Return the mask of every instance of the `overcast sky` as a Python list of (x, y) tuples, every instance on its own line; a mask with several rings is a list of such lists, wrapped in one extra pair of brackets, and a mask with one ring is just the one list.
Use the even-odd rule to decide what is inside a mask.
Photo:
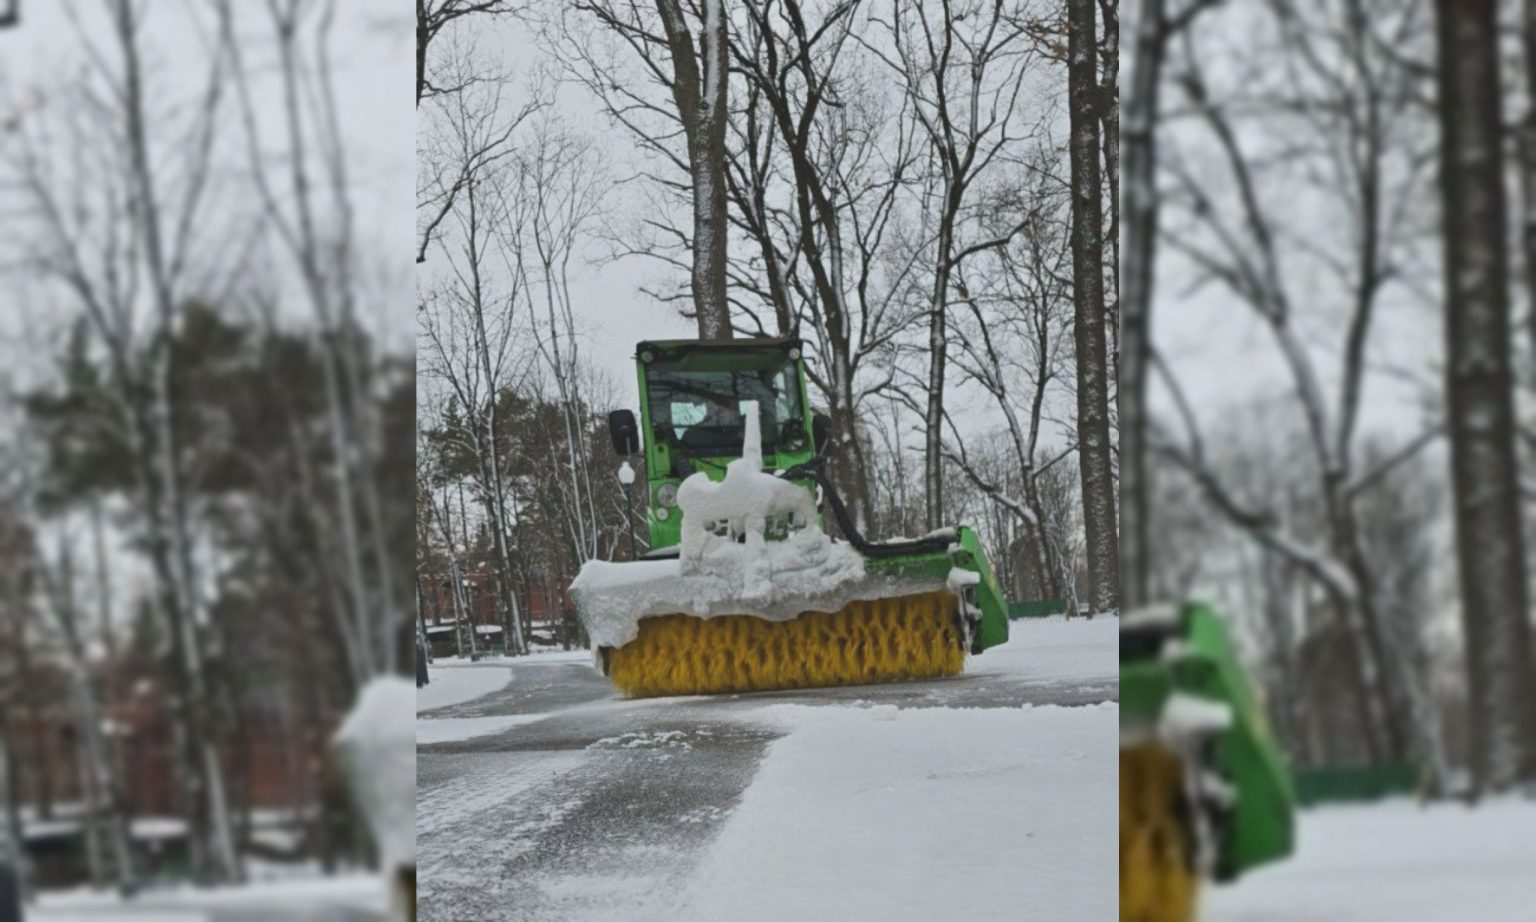
[[(1158, 249), (1153, 317), (1154, 340), (1182, 383), (1199, 416), (1208, 422), (1239, 410), (1256, 399), (1286, 395), (1290, 386), (1272, 335), (1249, 307), (1216, 283), (1199, 284), (1205, 277), (1165, 241)], [(1337, 200), (1287, 169), (1292, 165), (1279, 144), (1309, 145), (1316, 139), (1281, 137), (1281, 132), (1256, 133), (1253, 119), (1238, 119), (1239, 144), (1251, 155), (1268, 154), (1258, 180), (1259, 194), (1289, 261), (1281, 269), (1295, 302), (1297, 330), (1312, 350), (1326, 386), (1337, 389), (1349, 292), (1297, 254), (1306, 248), (1344, 258), (1353, 246)], [(1438, 384), (1443, 335), (1439, 306), (1421, 295), (1411, 296), (1400, 286), (1388, 285), (1383, 291), (1369, 340), (1368, 365), (1372, 370), (1364, 384), (1362, 430), (1415, 434), (1422, 428), (1424, 384)], [(1240, 98), (1252, 83), (1241, 72), (1257, 61), (1275, 67), (1272, 14), (1254, 4), (1229, 4), (1213, 7), (1195, 20), (1204, 75), (1217, 99)], [(1188, 101), (1174, 78), (1166, 80), (1161, 107), (1166, 121), (1159, 155), (1164, 169), (1159, 188), (1171, 188), (1166, 170), (1179, 160), (1217, 202), (1229, 201), (1233, 185), (1216, 137), (1189, 113)], [(1128, 82), (1134, 66), (1134, 20), (1123, 29), (1121, 77)], [(1187, 210), (1165, 204), (1161, 216), (1165, 230), (1187, 225)], [(1154, 381), (1153, 402), (1163, 414), (1173, 411), (1166, 391)], [(1170, 47), (1169, 73), (1179, 72), (1184, 44), (1178, 41)], [(1439, 285), (1433, 273), (1421, 281), (1431, 289)], [(1434, 196), (1433, 182), (1425, 185), (1425, 195)]]
[[(414, 297), (410, 267), (414, 214), (414, 21), (408, 4), (363, 0), (339, 0), (332, 45), (334, 77), (358, 221), (359, 251), (372, 274), (394, 266), (395, 282), (374, 287), (388, 292), (384, 302), (363, 306), (375, 328), (398, 350), (411, 350)], [(51, 95), (51, 87), (88, 67), (80, 32), (109, 49), (109, 14), (103, 0), (26, 0), (20, 28), (0, 32), (0, 120), (30, 110)], [(204, 72), (211, 20), (204, 5), (186, 0), (148, 0), (143, 42), (151, 86), (195, 90)], [(261, 124), (277, 126), (282, 100), (268, 65), (273, 57), (262, 3), (236, 3), (248, 63), (256, 77), (253, 92)]]

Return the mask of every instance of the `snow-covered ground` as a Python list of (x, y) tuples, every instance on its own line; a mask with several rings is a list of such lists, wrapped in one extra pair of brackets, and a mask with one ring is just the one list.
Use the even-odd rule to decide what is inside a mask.
[(383, 880), (377, 875), (351, 875), (209, 890), (191, 888), (149, 891), (131, 900), (122, 900), (113, 894), (85, 891), (44, 895), (26, 914), (27, 922), (259, 922), (279, 919), (294, 922), (378, 922), (384, 918), (389, 898)]
[(498, 658), (475, 662), (453, 659), (439, 659), (429, 667), (430, 684), (417, 689), (417, 713), (456, 704), (483, 696), (504, 687), (511, 679), (511, 672), (506, 660)]
[(1424, 807), (1411, 800), (1393, 800), (1378, 805), (1323, 808), (1302, 813), (1297, 852), (1289, 861), (1258, 871), (1230, 887), (1213, 888), (1207, 899), (1207, 922), (1457, 922), (1525, 922), (1536, 917), (1536, 877), (1532, 857), (1536, 852), (1536, 802), (1500, 801), (1473, 808), (1445, 803)]
[(959, 918), (994, 919), (1109, 920), (1117, 904), (1114, 828), (1117, 821), (1117, 706), (1108, 703), (1079, 707), (902, 710), (888, 703), (861, 709), (779, 705), (763, 715), (783, 725), (788, 734), (772, 744), (755, 780), (705, 856), (672, 918), (694, 920), (738, 919), (742, 922), (833, 919), (849, 922)]
[(515, 714), (484, 717), (450, 718), (430, 720), (419, 720), (416, 729), (417, 746), (465, 740), (501, 732), (515, 726), (543, 719), (544, 715), (533, 715)]
[[(1014, 621), (1011, 642), (972, 659), (961, 677), (903, 684), (714, 697), (622, 701), (584, 659), (511, 660), (511, 681), (477, 699), (459, 701), (418, 717), (418, 841), (422, 920), (501, 920), (513, 905), (522, 921), (631, 919), (646, 922), (906, 920), (1031, 918), (1091, 922), (1114, 918), (1117, 901), (1117, 621)], [(469, 667), (439, 664), (438, 676)]]
[(514, 662), (526, 665), (532, 665), (556, 662), (588, 662), (592, 654), (585, 650), (563, 651), (555, 650), (537, 652), (526, 657), (488, 657), (478, 661), (456, 658), (439, 658), (432, 663), (429, 670), (431, 683), (417, 690), (417, 713), (453, 705), (479, 698), (504, 687), (511, 681), (511, 666)]

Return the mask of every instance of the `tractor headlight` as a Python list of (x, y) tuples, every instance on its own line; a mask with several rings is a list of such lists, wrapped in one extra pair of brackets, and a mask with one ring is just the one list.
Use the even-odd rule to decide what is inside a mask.
[(656, 496), (657, 503), (664, 509), (677, 506), (677, 500), (678, 486), (674, 483), (665, 483), (657, 489)]
[(670, 515), (669, 507), (662, 506), (655, 509), (655, 518), (659, 521), (666, 521)]
[(792, 360), (798, 360), (801, 356), (801, 352), (799, 348), (791, 348), (788, 353), (788, 357)]

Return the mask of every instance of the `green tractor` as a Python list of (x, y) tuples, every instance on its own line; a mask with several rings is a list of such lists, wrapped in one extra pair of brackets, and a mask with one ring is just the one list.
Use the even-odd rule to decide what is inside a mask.
[(1124, 614), (1121, 631), (1120, 876), (1122, 922), (1190, 922), (1195, 916), (1198, 892), (1203, 880), (1230, 881), (1254, 867), (1284, 858), (1293, 848), (1294, 801), (1289, 774), (1219, 616), (1206, 604), (1190, 603), (1179, 606), (1157, 606)]
[[(715, 693), (879, 682), (959, 673), (965, 657), (1007, 640), (1006, 602), (976, 535), (964, 525), (912, 539), (877, 543), (863, 537), (825, 472), (830, 426), (808, 403), (802, 341), (790, 338), (644, 341), (636, 349), (641, 416), (622, 409), (609, 414), (610, 436), (620, 457), (644, 456), (649, 551), (641, 561), (587, 563), (572, 587), (572, 597), (606, 675), (631, 696)], [(765, 508), (697, 514), (715, 544), (758, 541), (744, 566), (756, 566), (750, 584), (690, 564), (685, 516), (688, 499), (730, 488), (733, 503), (760, 496)], [(822, 510), (829, 510), (842, 536), (834, 542), (821, 533)], [(742, 520), (769, 523), (743, 535)], [(735, 551), (715, 549), (721, 559)]]

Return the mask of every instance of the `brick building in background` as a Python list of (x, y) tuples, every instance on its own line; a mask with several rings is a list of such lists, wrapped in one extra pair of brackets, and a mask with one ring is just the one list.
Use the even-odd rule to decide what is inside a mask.
[[(576, 642), (572, 614), (567, 595), (570, 581), (541, 572), (515, 590), (519, 611), (535, 645), (558, 646)], [(474, 626), (478, 645), (497, 646), (502, 645), (503, 619), (500, 611), (497, 579), (492, 562), (484, 555), (468, 555), (459, 559), (459, 576), (470, 621)], [(462, 645), (467, 656), (467, 635), (456, 632), (458, 603), (455, 599), (453, 576), (444, 572), (418, 576), (421, 601), (421, 618), (435, 656), (457, 656)]]
[[(19, 819), (33, 885), (45, 889), (79, 886), (88, 882), (84, 753), (73, 715), (51, 695), (46, 705), (34, 706), (12, 700), (2, 717), (9, 751), (10, 805)], [(239, 725), (222, 728), (231, 807), (240, 847), (276, 862), (297, 854), (321, 795), (323, 766), (315, 765), (310, 755), (331, 732), (330, 725), (308, 725), (275, 707), (243, 712)], [(137, 679), (105, 703), (102, 725), (109, 749), (109, 767), (118, 785), (139, 872), (151, 874), (176, 873), (187, 861), (186, 805), (167, 691), (148, 679)]]

